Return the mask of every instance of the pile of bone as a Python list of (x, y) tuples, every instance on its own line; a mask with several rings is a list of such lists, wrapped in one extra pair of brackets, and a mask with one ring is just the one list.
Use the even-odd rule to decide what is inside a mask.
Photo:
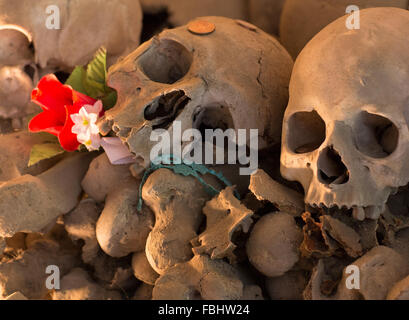
[[(270, 11), (262, 9), (266, 1), (250, 1), (251, 14), (245, 11), (247, 1), (226, 1), (216, 14), (235, 14), (232, 18), (201, 17), (200, 29), (188, 21), (203, 9), (192, 5), (193, 1), (140, 1), (146, 13), (160, 12), (164, 7), (172, 14), (170, 24), (180, 27), (163, 31), (138, 48), (142, 14), (138, 1), (116, 0), (101, 6), (98, 19), (111, 21), (104, 30), (86, 29), (87, 14), (98, 1), (69, 1), (57, 0), (66, 11), (63, 30), (45, 31), (36, 18), (50, 2), (38, 1), (38, 7), (31, 7), (26, 0), (13, 4), (0, 0), (0, 10), (7, 13), (2, 23), (9, 25), (0, 31), (0, 94), (4, 95), (0, 109), (0, 151), (0, 299), (110, 299), (222, 299), (241, 300), (266, 299), (409, 299), (409, 166), (406, 162), (409, 118), (406, 111), (409, 67), (409, 11), (393, 8), (369, 9), (361, 12), (361, 30), (345, 30), (345, 17), (336, 20), (310, 40), (323, 27), (341, 15), (337, 6), (326, 6), (325, 20), (317, 30), (298, 30), (305, 38), (295, 37), (291, 27), (303, 26), (290, 20), (302, 9), (304, 2), (287, 0), (284, 4), (280, 28), (281, 41), (296, 60), (294, 67), (290, 55), (277, 39), (242, 19), (252, 19), (271, 33), (277, 33), (278, 24), (268, 25), (269, 19), (281, 11), (283, 1)], [(71, 70), (76, 65), (85, 63), (102, 44), (110, 51), (109, 85), (118, 91), (118, 103), (106, 113), (100, 127), (102, 133), (114, 132), (137, 158), (133, 165), (112, 165), (105, 153), (71, 153), (44, 160), (28, 168), (31, 147), (47, 140), (45, 135), (31, 134), (25, 130), (28, 115), (32, 112), (29, 95), (34, 83), (45, 73)], [(173, 121), (179, 121), (183, 130), (208, 128), (259, 129), (259, 170), (250, 176), (240, 175), (240, 165), (211, 165), (234, 185), (227, 187), (210, 175), (204, 175), (204, 182), (219, 190), (218, 195), (210, 195), (199, 180), (162, 167), (143, 180), (152, 147), (151, 132), (158, 127), (173, 135)], [(201, 1), (211, 9), (215, 0)], [(324, 0), (308, 0), (319, 7)], [(371, 6), (370, 1), (362, 1), (362, 8)], [(138, 211), (139, 197), (144, 201)], [(190, 10), (178, 10), (183, 5)]]

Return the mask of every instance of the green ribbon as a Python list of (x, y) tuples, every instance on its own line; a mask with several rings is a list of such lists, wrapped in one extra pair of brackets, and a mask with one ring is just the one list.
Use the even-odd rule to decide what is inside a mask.
[[(222, 173), (210, 169), (203, 165), (194, 163), (187, 163), (172, 154), (158, 156), (154, 161), (152, 161), (149, 168), (145, 172), (139, 187), (139, 198), (138, 202), (137, 209), (140, 212), (142, 208), (143, 201), (142, 196), (142, 189), (149, 176), (155, 171), (162, 168), (170, 169), (176, 174), (184, 176), (191, 176), (198, 180), (204, 187), (207, 193), (214, 197), (221, 192), (203, 180), (202, 176), (206, 174), (210, 174), (214, 176), (222, 182), (227, 186), (232, 186), (232, 184), (224, 177)], [(235, 189), (234, 193), (237, 199), (241, 199), (239, 194)]]

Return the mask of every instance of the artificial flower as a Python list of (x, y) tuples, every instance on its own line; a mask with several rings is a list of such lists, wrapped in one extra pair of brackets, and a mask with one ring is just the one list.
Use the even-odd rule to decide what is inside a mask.
[(43, 77), (39, 82), (37, 86), (32, 92), (31, 98), (33, 102), (39, 105), (43, 111), (32, 119), (29, 124), (29, 131), (36, 132), (44, 131), (57, 136), (62, 147), (67, 151), (73, 151), (77, 150), (80, 144), (75, 133), (71, 132), (74, 123), (70, 116), (79, 113), (79, 110), (85, 105), (95, 106), (96, 100), (72, 89), (70, 86), (61, 84), (55, 75), (50, 74)]
[(70, 115), (71, 118), (75, 125), (72, 128), (72, 133), (79, 135), (84, 135), (90, 137), (91, 135), (95, 135), (99, 134), (99, 129), (96, 123), (102, 110), (102, 101), (98, 101), (93, 105), (84, 105), (79, 111), (79, 113)]
[(78, 140), (82, 145), (83, 143), (88, 150), (89, 151), (94, 151), (99, 150), (99, 149), (101, 145), (101, 136), (98, 134), (93, 134), (89, 135), (79, 134), (77, 137)]

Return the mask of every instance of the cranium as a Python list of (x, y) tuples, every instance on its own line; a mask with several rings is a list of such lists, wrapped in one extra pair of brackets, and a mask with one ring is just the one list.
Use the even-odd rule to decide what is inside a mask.
[(24, 116), (29, 113), (30, 94), (33, 88), (33, 83), (31, 79), (21, 68), (17, 67), (4, 66), (0, 68), (0, 117), (9, 118), (15, 118)]
[[(152, 129), (163, 128), (172, 134), (172, 122), (176, 120), (181, 121), (181, 131), (192, 128), (250, 129), (258, 129), (260, 147), (272, 144), (280, 140), (282, 118), (287, 99), (287, 88), (293, 61), (277, 40), (247, 22), (219, 17), (205, 17), (192, 22), (188, 25), (165, 31), (142, 45), (138, 49), (110, 68), (107, 83), (118, 91), (118, 101), (115, 107), (106, 113), (106, 121), (101, 124), (101, 131), (110, 130), (111, 126), (118, 136), (129, 145), (130, 151), (137, 155), (141, 166), (146, 167), (149, 163), (150, 150), (156, 142), (149, 141)], [(207, 28), (200, 34), (188, 30), (201, 24)]]
[(309, 42), (296, 61), (290, 84), (290, 97), (283, 124), (283, 138), (281, 160), (281, 172), (286, 179), (300, 181), (306, 191), (305, 201), (312, 205), (323, 207), (353, 208), (353, 216), (362, 221), (365, 217), (376, 219), (382, 211), (389, 196), (396, 188), (407, 184), (409, 180), (409, 134), (408, 130), (409, 114), (409, 44), (407, 40), (409, 36), (409, 12), (401, 9), (393, 8), (376, 8), (361, 10), (361, 30), (347, 30), (344, 16), (328, 26)]
[(408, 8), (408, 0), (356, 0), (352, 1), (348, 0), (287, 0), (284, 4), (280, 21), (280, 40), (283, 45), (294, 58), (298, 55), (303, 48), (319, 31), (332, 22), (346, 14), (346, 9), (351, 5), (357, 6), (360, 10), (368, 8), (381, 7), (385, 7)]
[[(115, 0), (111, 1), (91, 0), (86, 1), (76, 0), (40, 0), (36, 1), (26, 0), (14, 1), (0, 0), (0, 21), (4, 24), (11, 24), (20, 26), (28, 32), (32, 37), (35, 53), (35, 61), (42, 68), (50, 67), (70, 71), (77, 65), (82, 65), (90, 61), (97, 50), (102, 46), (106, 47), (108, 54), (108, 63), (111, 64), (116, 61), (119, 56), (130, 53), (138, 45), (142, 26), (142, 14), (140, 5), (138, 0)], [(52, 22), (56, 25), (51, 26), (46, 23)]]

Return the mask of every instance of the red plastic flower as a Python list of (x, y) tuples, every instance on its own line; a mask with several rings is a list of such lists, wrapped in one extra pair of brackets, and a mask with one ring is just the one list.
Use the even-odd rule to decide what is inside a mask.
[(33, 102), (37, 104), (42, 108), (43, 112), (34, 117), (29, 124), (29, 131), (36, 132), (44, 131), (57, 136), (62, 147), (67, 151), (73, 151), (77, 150), (80, 144), (77, 139), (77, 135), (71, 132), (74, 124), (70, 116), (77, 113), (85, 105), (91, 105), (95, 104), (96, 100), (72, 89), (70, 86), (61, 84), (55, 75), (50, 74), (43, 77), (39, 82), (36, 88), (32, 92), (31, 98)]

